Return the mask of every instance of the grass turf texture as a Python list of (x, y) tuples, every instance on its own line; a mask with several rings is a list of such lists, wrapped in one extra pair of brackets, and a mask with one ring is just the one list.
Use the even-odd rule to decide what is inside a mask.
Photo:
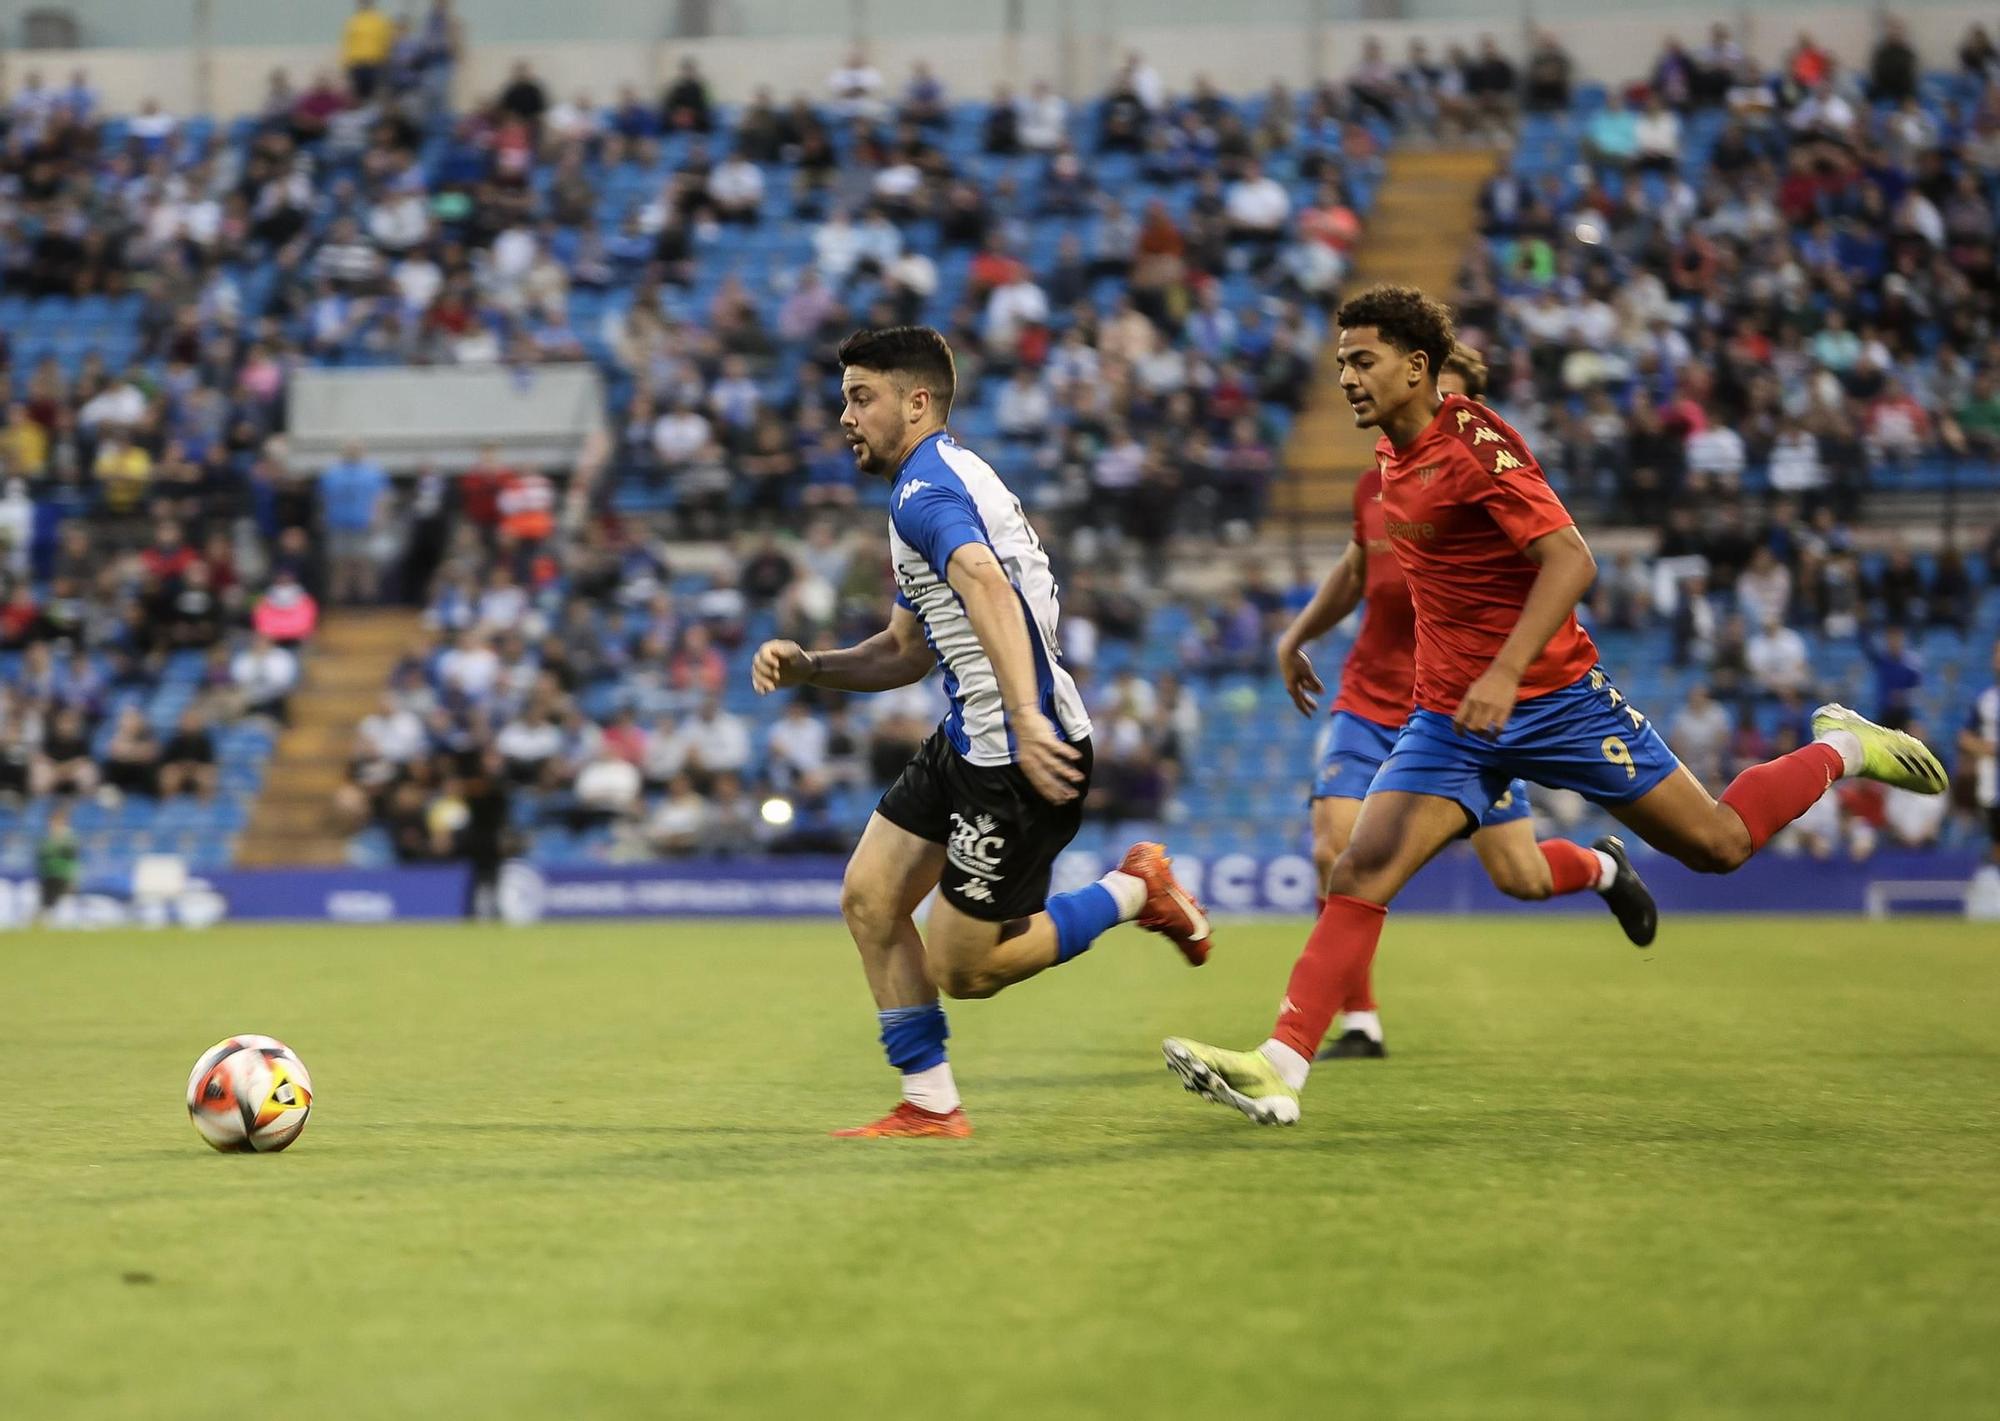
[[(1648, 955), (1626, 949), (1605, 922), (1523, 916), (1392, 921), (1379, 970), (1392, 1059), (1321, 1066), (1297, 1129), (1262, 1129), (1180, 1091), (1157, 1057), (1167, 1031), (1244, 1045), (1261, 1038), (1303, 926), (1224, 923), (1212, 965), (1189, 972), (1164, 944), (1121, 929), (1080, 962), (989, 1001), (952, 1007), (954, 1059), (979, 1136), (968, 1142), (850, 1142), (823, 1137), (893, 1103), (861, 978), (836, 925), (695, 924), (506, 930), (229, 928), (209, 934), (9, 936), (0, 1027), (0, 1411), (21, 1418), (210, 1417), (277, 1405), (295, 1417), (1320, 1415), (1474, 1417), (1988, 1415), (2000, 1379), (1998, 971), (1992, 928), (1915, 921), (1684, 920)], [(212, 1041), (241, 1030), (276, 1034), (302, 1052), (320, 1093), (301, 1143), (274, 1158), (213, 1155), (187, 1125), (180, 1097), (189, 1064)]]

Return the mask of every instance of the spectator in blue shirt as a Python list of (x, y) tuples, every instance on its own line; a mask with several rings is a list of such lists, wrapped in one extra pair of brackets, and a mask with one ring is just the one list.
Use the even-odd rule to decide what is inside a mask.
[(1906, 724), (1915, 712), (1915, 696), (1924, 679), (1922, 662), (1919, 656), (1907, 647), (1905, 632), (1900, 626), (1888, 626), (1878, 639), (1864, 642), (1864, 649), (1872, 667), (1875, 679), (1877, 718), (1882, 723), (1900, 728)]
[(386, 511), (390, 477), (380, 464), (368, 458), (359, 442), (349, 442), (340, 459), (327, 468), (319, 478), (320, 511), (331, 565), (330, 597), (336, 604), (372, 601), (376, 591), (375, 567), (369, 544)]
[(1592, 117), (1588, 126), (1587, 147), (1596, 161), (1607, 166), (1621, 169), (1630, 166), (1638, 155), (1639, 141), (1637, 116), (1629, 110), (1618, 95), (1614, 93), (1607, 96), (1605, 107)]

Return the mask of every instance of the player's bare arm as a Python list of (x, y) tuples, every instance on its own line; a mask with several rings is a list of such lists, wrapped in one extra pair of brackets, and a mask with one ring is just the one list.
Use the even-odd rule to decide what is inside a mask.
[(919, 619), (905, 607), (895, 607), (888, 627), (854, 647), (814, 653), (789, 640), (775, 639), (761, 644), (752, 660), (752, 683), (757, 694), (765, 695), (782, 688), (808, 684), (845, 691), (868, 692), (890, 690), (921, 681), (934, 667), (937, 659), (925, 641)]
[(1487, 670), (1470, 686), (1452, 718), (1458, 731), (1491, 738), (1498, 735), (1511, 717), (1521, 679), (1587, 592), (1597, 576), (1594, 558), (1578, 530), (1572, 525), (1542, 536), (1528, 545), (1524, 554), (1540, 568), (1514, 628)]
[(1036, 669), (1018, 592), (988, 545), (968, 543), (955, 550), (946, 569), (947, 580), (965, 608), (966, 615), (994, 671), (1018, 750), (1018, 763), (1038, 793), (1053, 804), (1076, 799), (1082, 775), (1076, 767), (1078, 752), (1059, 737), (1039, 708)]
[(1312, 717), (1318, 709), (1318, 697), (1325, 689), (1304, 648), (1337, 625), (1360, 603), (1366, 583), (1367, 552), (1361, 544), (1350, 540), (1339, 562), (1331, 569), (1311, 599), (1279, 639), (1276, 653), (1279, 670), (1288, 694), (1302, 715)]

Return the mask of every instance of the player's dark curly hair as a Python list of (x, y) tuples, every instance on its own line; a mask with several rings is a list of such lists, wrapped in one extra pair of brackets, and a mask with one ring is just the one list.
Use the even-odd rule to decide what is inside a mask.
[(948, 416), (955, 396), (955, 363), (948, 343), (941, 333), (928, 326), (898, 326), (857, 330), (844, 339), (837, 350), (837, 361), (843, 366), (858, 366), (892, 375), (929, 391), (941, 414)]
[(1412, 286), (1380, 285), (1369, 288), (1343, 303), (1335, 315), (1337, 325), (1344, 328), (1374, 327), (1386, 342), (1405, 354), (1424, 352), (1433, 378), (1442, 371), (1455, 346), (1454, 322), (1448, 309)]
[(1459, 341), (1454, 345), (1442, 368), (1446, 371), (1456, 372), (1464, 382), (1466, 397), (1476, 400), (1483, 399), (1488, 381), (1488, 367), (1483, 355), (1477, 350)]

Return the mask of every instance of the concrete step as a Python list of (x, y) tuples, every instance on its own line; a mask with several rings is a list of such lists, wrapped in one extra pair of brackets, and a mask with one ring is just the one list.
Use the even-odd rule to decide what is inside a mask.
[[(1505, 155), (1494, 149), (1399, 148), (1387, 154), (1385, 175), (1355, 258), (1349, 289), (1381, 282), (1413, 284), (1437, 296), (1447, 296), (1475, 232), (1479, 189), (1498, 168)], [(1371, 460), (1376, 434), (1355, 428), (1337, 386), (1337, 373), (1329, 350), (1321, 353), (1308, 406), (1294, 423), (1285, 454), (1285, 475), (1272, 503), (1304, 531), (1334, 533), (1349, 518), (1354, 480)]]
[(420, 617), (411, 609), (340, 610), (327, 616), (314, 639), (302, 691), (292, 702), (296, 722), (281, 735), (240, 849), (243, 862), (259, 864), (337, 864), (344, 861), (345, 841), (330, 828), (332, 798), (344, 780), (358, 722), (375, 709), (395, 661), (424, 638)]

